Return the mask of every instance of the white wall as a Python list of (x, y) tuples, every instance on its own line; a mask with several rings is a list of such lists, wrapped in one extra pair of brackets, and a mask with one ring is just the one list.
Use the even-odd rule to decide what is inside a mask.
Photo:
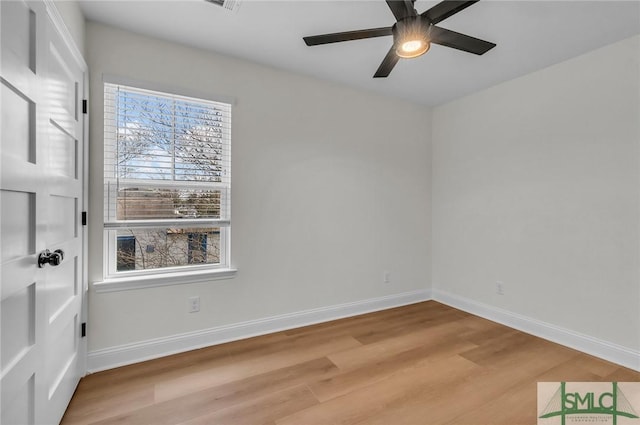
[[(639, 190), (640, 97), (639, 82), (640, 37), (636, 36), (540, 71), (494, 87), (435, 109), (433, 113), (432, 193), (433, 263), (432, 283), (435, 289), (524, 315), (635, 350), (640, 350), (640, 213)], [(495, 281), (504, 282), (504, 296), (495, 294)]]
[(69, 0), (54, 0), (55, 7), (59, 12), (63, 19), (67, 28), (80, 52), (84, 55), (85, 41), (85, 20), (83, 14), (77, 1)]
[[(236, 98), (233, 113), (232, 263), (240, 270), (234, 279), (204, 283), (110, 293), (90, 292), (89, 351), (281, 314), (428, 288), (430, 284), (430, 109), (200, 50), (160, 41), (91, 22), (87, 24), (87, 59), (91, 72), (90, 234), (90, 281), (102, 279), (102, 243), (103, 103), (102, 73), (111, 74), (202, 93)], [(187, 296), (201, 296), (201, 312), (187, 314)], [(391, 271), (391, 284), (382, 283), (383, 269)]]

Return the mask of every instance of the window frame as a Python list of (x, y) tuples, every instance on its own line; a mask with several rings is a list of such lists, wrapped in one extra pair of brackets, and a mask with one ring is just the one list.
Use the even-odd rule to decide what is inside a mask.
[[(95, 292), (107, 292), (186, 283), (192, 283), (233, 278), (238, 270), (231, 266), (231, 213), (224, 219), (180, 219), (181, 227), (186, 229), (188, 224), (194, 227), (211, 227), (218, 228), (220, 233), (220, 263), (210, 264), (190, 264), (139, 270), (117, 271), (117, 230), (108, 224), (103, 223), (103, 281), (94, 283)], [(155, 92), (159, 94), (227, 104), (230, 115), (236, 100), (219, 96), (212, 96), (205, 93), (194, 93), (187, 90), (167, 87), (105, 75), (102, 82), (102, 92), (104, 96), (106, 84), (127, 86), (136, 89)], [(130, 220), (122, 223), (124, 228), (167, 228), (171, 219), (166, 220)], [(149, 180), (149, 186), (155, 185), (180, 188), (182, 181)], [(231, 155), (231, 128), (229, 128), (229, 136), (227, 142), (228, 154)], [(102, 132), (104, 142), (103, 153), (107, 148), (107, 139), (104, 126)], [(106, 191), (107, 179), (103, 171), (103, 191)], [(103, 109), (102, 123), (107, 119), (106, 111)], [(107, 200), (103, 198), (103, 212)], [(105, 106), (105, 98), (102, 98), (102, 105)], [(220, 185), (212, 182), (211, 186)], [(226, 207), (231, 211), (231, 204)], [(230, 204), (230, 193), (227, 193)]]

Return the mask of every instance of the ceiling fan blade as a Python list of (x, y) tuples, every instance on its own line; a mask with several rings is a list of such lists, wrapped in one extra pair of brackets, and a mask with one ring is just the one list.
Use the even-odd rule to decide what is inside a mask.
[(481, 55), (496, 46), (496, 44), (450, 30), (435, 26), (431, 26), (430, 31), (430, 38), (431, 42), (437, 44), (475, 54)]
[(380, 65), (373, 77), (376, 78), (384, 78), (388, 76), (400, 58), (397, 55), (395, 51), (395, 46), (392, 46)]
[(408, 17), (417, 15), (413, 6), (413, 1), (409, 0), (386, 0), (386, 1), (397, 21)]
[(354, 40), (371, 38), (383, 36), (388, 36), (392, 35), (392, 27), (383, 27), (381, 28), (376, 28), (343, 32), (312, 36), (303, 37), (303, 39), (308, 46), (320, 45), (325, 44)]
[(464, 1), (457, 1), (447, 0), (439, 3), (420, 15), (426, 18), (433, 24), (435, 24), (457, 13), (479, 1), (480, 0)]

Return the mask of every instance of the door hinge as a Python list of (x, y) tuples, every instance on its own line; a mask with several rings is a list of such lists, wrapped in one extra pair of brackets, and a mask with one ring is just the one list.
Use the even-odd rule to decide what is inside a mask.
[(81, 325), (81, 337), (86, 337), (86, 322), (83, 322)]
[(81, 222), (83, 226), (87, 225), (87, 212), (85, 211), (84, 210), (81, 214)]
[(88, 107), (86, 98), (85, 100), (84, 98), (82, 101), (82, 112), (83, 114), (87, 114)]

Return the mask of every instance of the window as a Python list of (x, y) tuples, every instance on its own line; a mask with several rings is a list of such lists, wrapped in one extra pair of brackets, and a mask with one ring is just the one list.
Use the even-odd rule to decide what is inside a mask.
[(136, 240), (134, 236), (118, 236), (117, 239), (117, 271), (135, 270), (136, 259), (135, 250), (135, 244)]
[(230, 170), (230, 148), (231, 104), (192, 98), (114, 84), (105, 83), (105, 103), (104, 132), (105, 139), (104, 210), (104, 224), (106, 259), (105, 278), (116, 278), (214, 270), (229, 269), (230, 206), (231, 175)]

